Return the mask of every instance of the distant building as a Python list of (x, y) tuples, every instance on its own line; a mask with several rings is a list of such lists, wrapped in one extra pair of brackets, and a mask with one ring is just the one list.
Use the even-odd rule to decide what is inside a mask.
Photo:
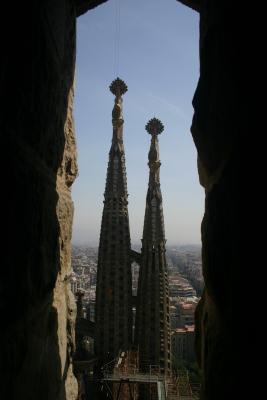
[(86, 318), (93, 322), (95, 322), (95, 302), (94, 300), (90, 300), (89, 303), (86, 308)]
[(90, 287), (95, 286), (96, 286), (96, 278), (97, 274), (96, 270), (97, 271), (96, 267), (91, 267), (90, 270)]
[(194, 317), (196, 305), (191, 303), (180, 303), (178, 307), (179, 309), (179, 323), (181, 327), (185, 326), (186, 325), (194, 325)]
[(197, 301), (187, 302), (183, 300), (181, 300), (185, 298), (171, 298), (170, 314), (171, 322), (171, 329), (182, 328), (186, 325), (194, 325), (194, 316), (197, 303)]
[(189, 297), (196, 296), (196, 292), (194, 288), (189, 284), (181, 283), (174, 283), (170, 284), (170, 297)]
[(77, 278), (76, 278), (75, 274), (72, 274), (70, 278), (70, 282), (71, 288), (72, 293), (75, 295), (78, 290)]
[(135, 262), (133, 262), (132, 265), (132, 290), (133, 296), (136, 296), (137, 294), (138, 281), (139, 273), (140, 266)]
[(191, 362), (195, 361), (194, 341), (195, 335), (195, 329), (194, 325), (188, 326), (186, 325), (185, 327), (176, 329), (172, 332), (171, 336), (172, 352), (178, 361), (180, 360), (185, 361)]
[(170, 305), (170, 325), (172, 330), (178, 328), (180, 325), (180, 316), (179, 309), (178, 305)]

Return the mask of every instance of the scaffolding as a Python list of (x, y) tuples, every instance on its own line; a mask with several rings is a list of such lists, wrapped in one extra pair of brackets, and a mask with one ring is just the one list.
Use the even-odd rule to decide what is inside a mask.
[(188, 371), (179, 371), (177, 375), (175, 376), (171, 374), (165, 375), (161, 373), (159, 365), (147, 365), (147, 372), (141, 372), (138, 368), (138, 352), (132, 352), (122, 352), (113, 369), (108, 368), (108, 364), (104, 369), (104, 374), (103, 381), (113, 384), (113, 395), (112, 399), (117, 400), (137, 400), (141, 390), (141, 392), (145, 393), (145, 398), (149, 400), (198, 400), (199, 396), (200, 384), (191, 385), (189, 378)]
[(150, 400), (199, 400), (200, 385), (196, 383), (191, 385), (187, 370), (180, 371), (175, 375), (170, 374), (166, 375), (162, 374), (158, 365), (147, 365), (147, 372), (141, 372), (138, 368), (138, 351), (130, 351), (128, 352), (121, 352), (119, 357), (102, 366), (101, 372), (96, 375), (86, 373), (86, 380), (96, 383), (101, 387), (101, 391), (106, 393), (106, 398), (112, 400), (139, 400), (143, 399)]

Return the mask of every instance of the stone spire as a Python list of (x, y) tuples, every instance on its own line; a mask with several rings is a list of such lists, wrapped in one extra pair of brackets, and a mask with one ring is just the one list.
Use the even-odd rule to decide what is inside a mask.
[(140, 369), (145, 371), (149, 369), (149, 365), (158, 366), (162, 374), (170, 372), (170, 329), (169, 306), (169, 298), (167, 268), (165, 252), (165, 238), (164, 223), (162, 203), (162, 196), (160, 186), (160, 168), (158, 136), (164, 129), (163, 124), (158, 119), (152, 118), (146, 126), (146, 129), (151, 136), (151, 144), (148, 157), (149, 175), (149, 181), (147, 195), (142, 244), (140, 273), (138, 285), (135, 341), (139, 348)]
[(123, 81), (118, 78), (110, 86), (110, 90), (115, 96), (115, 102), (112, 114), (113, 135), (110, 149), (104, 200), (98, 258), (96, 298), (96, 325), (95, 352), (103, 361), (107, 358), (117, 357), (119, 350), (128, 350), (132, 341), (132, 292), (129, 225), (128, 212), (128, 199), (123, 138), (123, 132), (122, 95), (127, 92), (127, 87)]

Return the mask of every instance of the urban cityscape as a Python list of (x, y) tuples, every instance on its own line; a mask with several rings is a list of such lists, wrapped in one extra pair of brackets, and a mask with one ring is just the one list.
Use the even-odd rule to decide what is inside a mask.
[[(203, 284), (201, 254), (201, 245), (179, 245), (166, 248), (166, 256), (168, 268), (168, 274), (170, 305), (170, 314), (172, 357), (173, 367), (182, 370), (187, 370), (190, 376), (190, 384), (196, 391), (197, 396), (200, 384), (200, 378), (195, 356), (194, 345), (195, 334), (194, 315), (196, 307), (203, 289)], [(78, 293), (83, 293), (82, 308), (82, 316), (90, 321), (95, 322), (95, 305), (97, 274), (97, 270), (98, 248), (76, 245), (72, 245), (72, 263), (73, 271), (70, 278), (71, 289), (76, 298)], [(94, 359), (94, 338), (89, 336), (84, 335), (79, 344), (82, 358), (87, 359)], [(132, 274), (132, 289), (133, 297), (137, 295), (139, 268), (137, 263), (133, 262), (131, 266)], [(140, 246), (136, 245), (132, 247), (137, 251), (140, 251)]]

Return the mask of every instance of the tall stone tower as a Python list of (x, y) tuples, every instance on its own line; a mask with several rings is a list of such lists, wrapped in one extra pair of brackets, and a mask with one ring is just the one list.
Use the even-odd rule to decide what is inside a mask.
[(109, 158), (104, 199), (98, 258), (96, 297), (96, 316), (95, 349), (96, 354), (104, 361), (116, 356), (120, 350), (127, 350), (132, 343), (132, 292), (129, 225), (128, 212), (128, 199), (123, 138), (123, 131), (122, 96), (127, 90), (126, 84), (118, 78), (110, 84), (110, 90), (115, 96), (115, 102), (112, 114), (113, 133), (112, 142), (109, 154)]
[(139, 348), (140, 369), (144, 371), (149, 370), (150, 366), (154, 367), (159, 367), (161, 372), (167, 374), (170, 370), (170, 328), (169, 305), (169, 296), (167, 270), (165, 251), (165, 235), (162, 202), (162, 196), (160, 186), (160, 168), (158, 136), (165, 129), (158, 119), (154, 118), (146, 124), (146, 129), (151, 136), (151, 144), (148, 159), (148, 165), (150, 170), (148, 190), (146, 200), (146, 206), (143, 233), (141, 256), (141, 262), (138, 286), (135, 337), (135, 341)]

